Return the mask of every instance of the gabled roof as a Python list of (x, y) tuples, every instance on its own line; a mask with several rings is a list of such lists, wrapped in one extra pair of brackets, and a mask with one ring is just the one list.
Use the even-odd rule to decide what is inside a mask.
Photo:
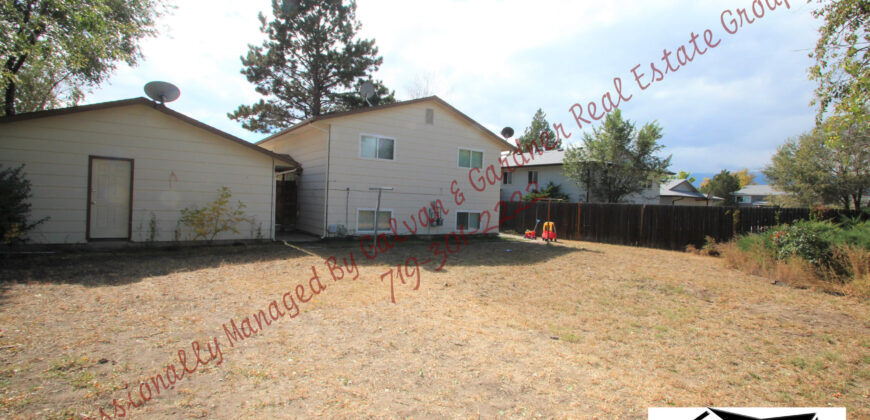
[(517, 148), (503, 139), (485, 127), (437, 96), (427, 97), (364, 108), (347, 111), (331, 113), (309, 118), (301, 121), (294, 126), (284, 129), (257, 142), (256, 144), (260, 145), (285, 134), (292, 132), (311, 123), (371, 112), (392, 108), (432, 101), (441, 105), (469, 123), (474, 127), (482, 131), (485, 135), (511, 150)]
[(0, 117), (0, 124), (10, 123), (20, 121), (78, 113), (134, 105), (146, 105), (158, 111), (216, 135), (291, 165), (296, 169), (302, 166), (287, 154), (278, 154), (237, 137), (166, 107), (143, 97), (135, 98), (64, 108), (18, 114), (10, 116)]
[[(659, 197), (676, 197), (700, 199), (707, 200), (708, 196), (706, 194), (699, 192), (687, 179), (676, 179), (660, 185)], [(721, 197), (712, 196), (711, 200), (723, 200)], [(682, 189), (677, 188), (682, 186)]]

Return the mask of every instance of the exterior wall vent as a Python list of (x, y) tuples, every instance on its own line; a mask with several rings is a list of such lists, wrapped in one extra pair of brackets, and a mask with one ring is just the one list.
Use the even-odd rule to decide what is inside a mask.
[(427, 108), (426, 111), (425, 117), (425, 121), (427, 125), (434, 125), (434, 110), (430, 108)]

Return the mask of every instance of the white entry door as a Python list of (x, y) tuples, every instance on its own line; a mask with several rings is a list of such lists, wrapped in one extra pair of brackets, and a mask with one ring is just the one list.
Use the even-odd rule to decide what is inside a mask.
[(88, 239), (129, 239), (131, 210), (132, 160), (124, 159), (110, 159), (93, 157), (90, 161), (89, 225)]

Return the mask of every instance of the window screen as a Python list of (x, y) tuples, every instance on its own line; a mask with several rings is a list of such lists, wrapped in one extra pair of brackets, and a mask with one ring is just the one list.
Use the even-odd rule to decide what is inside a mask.
[[(375, 210), (358, 210), (358, 222), (357, 231), (362, 232), (370, 232), (374, 231), (374, 218)], [(378, 214), (378, 230), (381, 232), (387, 232), (390, 228), (390, 224), (389, 222), (392, 216), (392, 212), (381, 210)]]
[(474, 231), (480, 229), (480, 213), (464, 212), (457, 212), (457, 224), (456, 229), (459, 230), (461, 229), (465, 231)]
[(483, 166), (483, 152), (464, 149), (459, 149), (459, 160), (458, 165), (462, 168), (476, 168), (481, 169)]
[(386, 160), (394, 160), (395, 144), (395, 140), (386, 138), (381, 138), (373, 136), (361, 136), (360, 151), (360, 156), (364, 158), (368, 158)]

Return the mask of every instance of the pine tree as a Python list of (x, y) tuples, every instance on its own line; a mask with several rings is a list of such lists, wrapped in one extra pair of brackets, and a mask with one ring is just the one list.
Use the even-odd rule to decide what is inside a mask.
[[(227, 116), (242, 123), (244, 128), (256, 132), (269, 132), (290, 126), (302, 119), (319, 116), (328, 112), (345, 110), (368, 105), (356, 90), (362, 81), (368, 80), (383, 62), (373, 39), (357, 39), (356, 35), (361, 26), (355, 16), (356, 4), (353, 0), (346, 3), (342, 0), (272, 0), (273, 20), (268, 22), (263, 14), (259, 15), (261, 30), (269, 38), (260, 46), (250, 45), (247, 56), (242, 57), (243, 73), (264, 98), (251, 105), (242, 105)], [(393, 95), (379, 82), (374, 82), (377, 96), (369, 101), (373, 103), (395, 102)]]
[(517, 139), (521, 150), (526, 151), (534, 143), (536, 146), (531, 147), (545, 148), (549, 150), (554, 149), (558, 149), (562, 147), (561, 139), (557, 139), (556, 135), (551, 128), (546, 118), (546, 114), (539, 108), (533, 117), (530, 126), (526, 128), (523, 135)]

